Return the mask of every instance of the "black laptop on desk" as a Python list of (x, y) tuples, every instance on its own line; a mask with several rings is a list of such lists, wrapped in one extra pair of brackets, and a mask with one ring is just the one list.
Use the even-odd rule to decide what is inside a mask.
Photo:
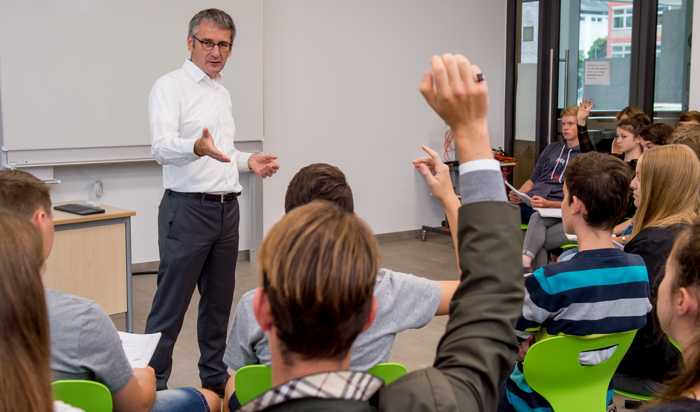
[(82, 215), (91, 215), (96, 214), (105, 213), (105, 209), (97, 207), (81, 204), (65, 204), (63, 205), (59, 205), (54, 207), (55, 210), (57, 210), (73, 214)]

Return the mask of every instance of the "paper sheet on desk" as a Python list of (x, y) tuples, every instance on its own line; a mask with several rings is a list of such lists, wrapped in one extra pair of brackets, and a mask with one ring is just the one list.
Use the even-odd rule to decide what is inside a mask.
[(119, 331), (119, 336), (125, 353), (133, 369), (134, 368), (143, 368), (147, 367), (155, 351), (162, 333), (148, 334), (133, 334)]
[(562, 217), (562, 213), (561, 208), (534, 208), (540, 215), (541, 217), (550, 218), (556, 218), (561, 219)]
[(527, 206), (532, 207), (531, 200), (533, 199), (528, 195), (518, 190), (507, 181), (504, 180), (505, 185), (515, 193), (521, 201), (527, 205)]

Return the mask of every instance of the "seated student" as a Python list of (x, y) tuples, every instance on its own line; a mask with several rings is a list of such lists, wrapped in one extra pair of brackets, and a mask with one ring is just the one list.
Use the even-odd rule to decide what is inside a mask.
[[(624, 213), (629, 199), (625, 189), (629, 184), (631, 173), (623, 162), (610, 155), (595, 152), (578, 156), (570, 165), (565, 176), (562, 214), (565, 230), (578, 236), (579, 253), (568, 261), (546, 265), (525, 278), (526, 295), (521, 316), (516, 325), (520, 338), (527, 339), (524, 345), (529, 345), (531, 336), (541, 337), (561, 334), (581, 336), (636, 330), (642, 327), (651, 308), (647, 275), (643, 260), (638, 256), (626, 253), (614, 247), (611, 237), (612, 228)], [(522, 362), (518, 362), (506, 383), (505, 396), (498, 411), (551, 411), (549, 403), (529, 387), (523, 374)], [(590, 364), (597, 364), (608, 358), (602, 353), (595, 353), (594, 359), (586, 360)]]
[(663, 332), (678, 343), (682, 349), (683, 366), (680, 374), (667, 384), (666, 389), (660, 396), (663, 401), (645, 410), (649, 412), (692, 412), (700, 410), (700, 221), (696, 220), (693, 224), (683, 230), (677, 238), (665, 267), (665, 275), (659, 287), (657, 299), (657, 315)]
[[(589, 101), (579, 107), (573, 106), (564, 110), (561, 115), (562, 141), (553, 142), (546, 147), (539, 156), (531, 177), (518, 189), (532, 197), (532, 206), (539, 208), (557, 208), (561, 207), (563, 177), (568, 164), (578, 155), (583, 152), (591, 151), (592, 147), (586, 126), (586, 121), (593, 106)], [(521, 202), (520, 198), (512, 190), (509, 194), (510, 201), (515, 204), (519, 204), (521, 209), (521, 223), (528, 223), (530, 215), (534, 212), (533, 208)]]
[[(644, 112), (639, 108), (635, 106), (628, 106), (616, 114), (616, 122), (618, 123), (621, 121), (633, 116), (637, 114), (643, 114)], [(620, 155), (621, 153), (620, 149), (614, 138), (610, 148), (610, 153), (614, 155)], [(602, 152), (607, 152), (606, 150)]]
[(691, 111), (684, 112), (680, 114), (679, 121), (679, 125), (685, 124), (689, 124), (700, 125), (700, 112), (695, 110), (691, 110)]
[(291, 211), (271, 229), (263, 242), (259, 257), (261, 285), (254, 298), (255, 317), (270, 341), (273, 389), (247, 404), (240, 410), (375, 410), (418, 411), (457, 410), (492, 411), (496, 408), (499, 379), (512, 364), (515, 349), (513, 329), (523, 298), (517, 246), (519, 242), (517, 210), (507, 203), (500, 167), (491, 154), (486, 115), (488, 110), (487, 88), (479, 69), (463, 57), (448, 55), (433, 58), (433, 70), (424, 76), (420, 88), (427, 101), (454, 132), (461, 171), (460, 182), (463, 205), (459, 211), (459, 238), (462, 279), (450, 306), (450, 316), (445, 333), (440, 341), (433, 367), (415, 371), (388, 385), (366, 373), (349, 371), (351, 345), (358, 334), (371, 325), (376, 313), (373, 293), (376, 282), (378, 252), (376, 242), (369, 229), (358, 218), (329, 203), (317, 201)]
[[(45, 293), (49, 316), (51, 348), (51, 367), (54, 380), (65, 379), (87, 379), (97, 381), (107, 386), (112, 393), (115, 411), (144, 411), (215, 410), (220, 407), (220, 401), (214, 393), (206, 390), (199, 391), (193, 388), (184, 388), (155, 392), (155, 373), (150, 367), (132, 369), (127, 359), (115, 326), (102, 309), (92, 301), (48, 288)], [(54, 232), (49, 191), (45, 184), (28, 173), (14, 170), (0, 171), (0, 209), (15, 210), (38, 228), (42, 235), (44, 258), (48, 257), (53, 244)]]
[[(640, 255), (644, 260), (649, 275), (652, 303), (655, 302), (656, 288), (663, 275), (664, 264), (671, 250), (674, 239), (681, 229), (696, 217), (699, 202), (700, 162), (689, 147), (674, 144), (653, 148), (644, 154), (638, 163), (635, 177), (631, 184), (637, 211), (633, 219), (633, 230), (630, 241), (624, 246), (626, 252)], [(659, 392), (662, 388), (661, 384), (676, 370), (679, 359), (679, 353), (660, 331), (657, 319), (652, 313), (648, 317), (646, 326), (639, 331), (617, 370), (614, 380), (615, 387), (631, 392), (650, 395)]]
[(41, 236), (37, 229), (23, 217), (6, 210), (0, 210), (0, 257), (0, 360), (2, 367), (2, 378), (0, 378), (0, 411), (75, 412), (79, 410), (52, 399), (51, 378), (49, 366), (49, 326), (41, 275), (44, 259)]
[(670, 139), (670, 143), (679, 144), (685, 144), (695, 151), (695, 152), (700, 158), (700, 125), (690, 124), (686, 124), (675, 127)]
[[(396, 335), (401, 331), (423, 327), (436, 315), (446, 315), (458, 281), (436, 281), (382, 268), (378, 272), (373, 294), (378, 304), (376, 317), (371, 327), (359, 334), (351, 349), (350, 369), (360, 371), (366, 371), (378, 363), (387, 361)], [(325, 200), (333, 203), (349, 213), (354, 213), (353, 193), (342, 171), (330, 164), (317, 163), (301, 168), (290, 181), (285, 198), (285, 213), (316, 200)], [(228, 335), (226, 349), (223, 359), (231, 374), (238, 369), (248, 364), (271, 364), (269, 342), (255, 319), (253, 312), (253, 300), (256, 289), (245, 292), (237, 306)], [(233, 388), (233, 378), (228, 379), (226, 401)], [(450, 184), (451, 195), (459, 202)]]
[(643, 150), (642, 145), (642, 140), (640, 136), (641, 131), (651, 123), (648, 116), (643, 113), (639, 113), (631, 116), (620, 121), (617, 126), (615, 140), (620, 151), (620, 156), (634, 171), (637, 161), (641, 155)]
[(639, 136), (643, 151), (648, 150), (654, 147), (669, 144), (673, 131), (673, 127), (664, 123), (654, 123), (645, 127), (640, 131)]

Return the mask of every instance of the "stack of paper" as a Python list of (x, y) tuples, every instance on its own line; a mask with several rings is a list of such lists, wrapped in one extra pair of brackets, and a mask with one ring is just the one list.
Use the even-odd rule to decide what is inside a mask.
[(143, 368), (147, 367), (155, 351), (162, 333), (148, 334), (134, 334), (118, 331), (124, 351), (133, 369), (134, 368)]

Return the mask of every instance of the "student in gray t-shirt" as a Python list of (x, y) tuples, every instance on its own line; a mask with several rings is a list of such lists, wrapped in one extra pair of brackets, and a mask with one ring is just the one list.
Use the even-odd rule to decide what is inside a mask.
[[(51, 365), (53, 380), (72, 379), (80, 379), (97, 381), (105, 385), (113, 395), (124, 389), (134, 375), (134, 371), (128, 361), (115, 326), (105, 312), (93, 301), (54, 290), (46, 289), (46, 295), (49, 320), (51, 347)], [(196, 411), (207, 412), (209, 409), (204, 395), (193, 387), (157, 391), (151, 411), (159, 412)], [(115, 410), (119, 412), (118, 406)]]
[[(447, 307), (454, 291), (449, 287), (453, 282), (441, 282), (380, 268), (374, 292), (378, 306), (376, 318), (370, 328), (360, 334), (352, 346), (350, 366), (352, 370), (365, 371), (379, 363), (387, 361), (397, 333), (405, 330), (423, 327), (437, 314), (447, 314)], [(245, 293), (238, 304), (227, 340), (224, 362), (231, 372), (250, 364), (270, 364), (270, 354), (267, 339), (255, 319), (252, 305), (255, 288)], [(440, 305), (445, 307), (444, 313), (439, 313)]]

